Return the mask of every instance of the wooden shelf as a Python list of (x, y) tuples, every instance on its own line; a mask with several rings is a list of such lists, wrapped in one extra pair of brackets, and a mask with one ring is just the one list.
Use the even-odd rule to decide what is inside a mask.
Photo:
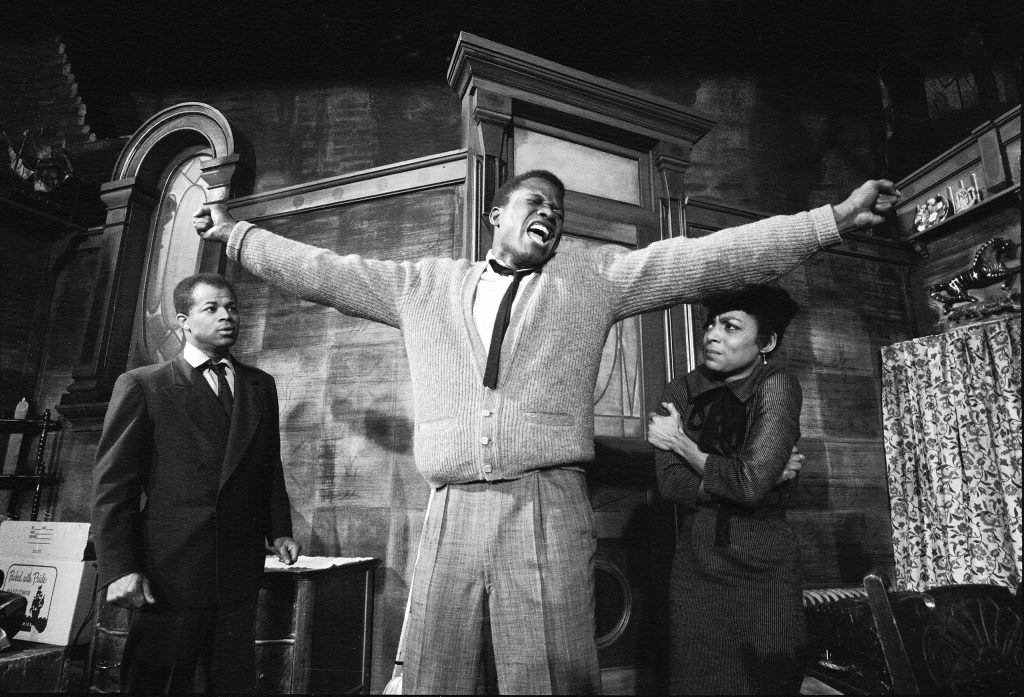
[(59, 478), (52, 474), (45, 474), (41, 476), (22, 474), (0, 474), (0, 489), (12, 489), (22, 487), (36, 486), (37, 484), (48, 485), (59, 483)]
[(1011, 205), (1016, 199), (1019, 204), (1022, 186), (1018, 183), (1003, 191), (989, 196), (973, 206), (960, 212), (955, 213), (941, 222), (921, 232), (915, 232), (903, 238), (908, 242), (922, 243), (936, 237), (954, 232), (973, 221), (982, 215), (990, 213), (1000, 206)]
[(0, 489), (12, 490), (8, 501), (8, 515), (16, 519), (19, 505), (17, 491), (24, 489), (32, 489), (31, 521), (38, 519), (42, 490), (44, 486), (52, 486), (60, 481), (54, 473), (45, 472), (47, 437), (49, 432), (59, 430), (62, 426), (60, 422), (51, 419), (49, 410), (45, 410), (40, 418), (26, 419), (0, 418), (0, 433), (17, 434), (30, 434), (35, 440), (34, 456), (32, 460), (32, 474), (17, 473), (19, 468), (24, 472), (27, 468), (16, 465), (12, 474), (0, 474)]
[(47, 431), (59, 430), (61, 427), (60, 423), (52, 420), (42, 419), (24, 419), (2, 418), (0, 421), (0, 433), (36, 433), (43, 429), (44, 425)]

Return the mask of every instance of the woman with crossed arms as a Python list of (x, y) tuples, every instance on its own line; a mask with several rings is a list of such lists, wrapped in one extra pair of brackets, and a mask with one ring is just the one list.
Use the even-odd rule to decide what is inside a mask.
[(709, 299), (703, 340), (704, 364), (666, 386), (661, 414), (650, 414), (649, 442), (655, 446), (659, 490), (664, 497), (679, 504), (683, 510), (670, 584), (671, 648), (671, 690), (673, 694), (798, 694), (803, 674), (806, 637), (797, 540), (784, 515), (796, 482), (780, 479), (798, 436), (802, 392), (794, 376), (771, 358), (798, 306), (784, 290), (768, 286), (750, 286), (740, 291)]

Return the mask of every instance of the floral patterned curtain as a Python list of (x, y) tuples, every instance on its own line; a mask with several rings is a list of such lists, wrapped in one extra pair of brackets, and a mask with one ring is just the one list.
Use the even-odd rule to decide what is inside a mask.
[(1017, 588), (1022, 574), (1021, 463), (1021, 320), (1019, 316), (890, 345), (882, 349), (882, 404), (896, 571), (897, 587), (922, 591), (931, 586), (962, 583), (992, 583)]

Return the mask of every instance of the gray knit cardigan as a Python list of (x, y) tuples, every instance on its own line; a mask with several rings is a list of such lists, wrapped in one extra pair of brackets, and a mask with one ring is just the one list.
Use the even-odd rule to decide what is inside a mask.
[(474, 294), (484, 264), (463, 259), (431, 258), (415, 262), (393, 262), (343, 255), (283, 238), (243, 221), (232, 228), (227, 255), (263, 279), (299, 297), (402, 330), (411, 371), (415, 416), (415, 462), (430, 485), (514, 479), (538, 468), (581, 465), (593, 459), (593, 395), (606, 336), (616, 321), (639, 313), (661, 309), (745, 284), (769, 282), (792, 269), (823, 247), (840, 242), (831, 206), (804, 213), (770, 218), (696, 239), (671, 238), (632, 252), (612, 245), (557, 254), (524, 290), (510, 322), (502, 350), (498, 386), (494, 391), (481, 385), (487, 356), (471, 314)]

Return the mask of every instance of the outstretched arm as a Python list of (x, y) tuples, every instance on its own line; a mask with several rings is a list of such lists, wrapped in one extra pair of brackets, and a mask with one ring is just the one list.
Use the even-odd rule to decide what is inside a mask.
[(869, 180), (853, 191), (846, 200), (833, 206), (833, 213), (840, 236), (854, 231), (867, 229), (882, 224), (893, 209), (900, 195), (893, 182), (886, 180)]
[(767, 283), (788, 272), (821, 249), (840, 243), (842, 234), (880, 224), (891, 210), (899, 195), (892, 183), (885, 179), (864, 182), (841, 203), (794, 215), (776, 216), (737, 227), (724, 229), (700, 238), (674, 237), (628, 253), (614, 246), (602, 247), (599, 273), (608, 280), (616, 301), (615, 318), (619, 319), (642, 312), (661, 309), (683, 302), (698, 302), (704, 297), (750, 284)]
[(401, 305), (406, 292), (416, 283), (418, 268), (415, 264), (369, 259), (356, 255), (339, 255), (332, 251), (294, 241), (243, 221), (236, 221), (222, 204), (210, 204), (199, 207), (193, 218), (196, 231), (204, 239), (227, 244), (228, 256), (254, 274), (287, 292), (306, 300), (334, 308), (348, 315), (372, 320), (401, 328)]
[(229, 213), (226, 206), (222, 204), (208, 204), (200, 207), (193, 216), (193, 224), (197, 232), (203, 239), (227, 244), (231, 232), (237, 221)]

